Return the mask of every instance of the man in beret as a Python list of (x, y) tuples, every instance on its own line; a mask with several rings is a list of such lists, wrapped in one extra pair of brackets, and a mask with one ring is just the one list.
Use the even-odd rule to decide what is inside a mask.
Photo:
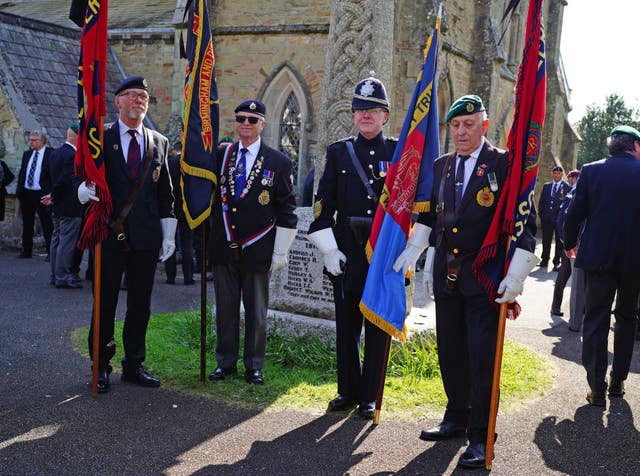
[[(442, 379), (448, 402), (442, 422), (435, 427), (422, 431), (420, 439), (433, 441), (442, 440), (466, 434), (470, 444), (457, 462), (459, 466), (467, 468), (485, 467), (486, 443), (498, 321), (498, 307), (489, 297), (472, 272), (472, 265), (489, 229), (501, 194), (506, 193), (508, 161), (506, 152), (492, 146), (485, 137), (489, 122), (481, 97), (467, 94), (455, 101), (445, 116), (456, 151), (437, 158), (434, 164), (434, 180), (430, 211), (420, 214), (406, 248), (417, 247), (420, 252), (427, 244), (423, 237), (428, 236), (428, 247), (424, 271), (426, 289), (431, 298), (435, 298), (438, 353)], [(538, 261), (533, 252), (535, 248), (535, 214), (532, 213), (524, 229), (506, 275), (498, 287), (497, 303), (511, 303), (522, 291), (525, 278)], [(422, 239), (413, 238), (414, 233)]]
[(555, 248), (553, 262), (553, 271), (557, 272), (559, 268), (562, 251), (562, 244), (559, 235), (557, 224), (558, 211), (563, 200), (570, 187), (563, 179), (564, 175), (564, 169), (560, 166), (554, 166), (552, 169), (552, 181), (544, 182), (539, 201), (538, 211), (540, 218), (542, 233), (542, 241), (543, 249), (541, 258), (540, 267), (545, 268), (548, 266), (552, 241), (555, 235)]
[(244, 378), (249, 384), (262, 385), (265, 381), (262, 371), (265, 357), (270, 273), (287, 265), (288, 251), (296, 234), (297, 220), (291, 161), (286, 155), (266, 145), (260, 137), (265, 124), (266, 105), (256, 100), (246, 100), (235, 108), (235, 118), (238, 141), (218, 149), (216, 169), (219, 183), (212, 212), (212, 229), (213, 243), (212, 252), (214, 289), (216, 300), (216, 350), (217, 368), (209, 376), (212, 381), (224, 380), (228, 376), (237, 373), (237, 361), (239, 357), (239, 331), (241, 298), (245, 312)]
[[(352, 100), (352, 120), (358, 132), (357, 136), (345, 138), (328, 146), (324, 171), (321, 177), (314, 205), (314, 220), (311, 224), (307, 237), (322, 253), (326, 272), (332, 281), (335, 307), (338, 396), (329, 403), (328, 411), (342, 411), (358, 406), (358, 414), (365, 419), (372, 419), (385, 351), (386, 333), (363, 317), (359, 307), (368, 269), (368, 262), (365, 251), (378, 201), (384, 185), (386, 173), (398, 140), (385, 137), (382, 129), (389, 117), (389, 102), (383, 82), (374, 77), (368, 77), (357, 83)], [(363, 362), (360, 357), (360, 339), (364, 321), (366, 347)]]
[[(122, 361), (122, 380), (148, 387), (160, 387), (160, 381), (149, 374), (142, 365), (146, 356), (145, 336), (150, 315), (150, 302), (157, 262), (167, 260), (174, 252), (177, 221), (174, 214), (174, 198), (168, 166), (169, 140), (161, 134), (143, 125), (150, 99), (147, 82), (144, 78), (137, 76), (124, 79), (115, 91), (115, 103), (119, 111), (119, 119), (113, 123), (105, 125), (104, 138), (104, 163), (106, 179), (112, 201), (112, 212), (108, 221), (108, 234), (102, 245), (99, 368), (98, 392), (109, 391), (110, 359), (115, 355), (114, 322), (122, 275), (127, 274), (127, 306), (123, 331), (124, 357)], [(81, 182), (76, 193), (81, 203), (99, 199), (92, 183)], [(88, 341), (92, 358), (93, 320)]]
[(77, 199), (73, 183), (74, 173), (74, 162), (78, 130), (78, 123), (73, 123), (68, 126), (65, 144), (53, 151), (50, 157), (49, 169), (52, 186), (51, 192), (43, 197), (40, 201), (45, 205), (52, 207), (53, 231), (50, 250), (51, 263), (51, 283), (58, 288), (82, 288), (77, 270), (75, 266), (76, 246), (80, 234), (83, 212), (84, 208)]
[[(637, 238), (640, 234), (640, 149), (640, 132), (631, 126), (618, 126), (613, 129), (607, 141), (610, 156), (582, 167), (572, 203), (567, 212), (564, 229), (565, 237), (564, 248), (570, 258), (576, 256), (575, 267), (583, 269), (585, 280), (585, 313), (583, 323), (582, 363), (585, 369), (590, 390), (587, 395), (587, 401), (594, 406), (606, 406), (606, 392), (611, 397), (622, 397), (625, 392), (624, 383), (629, 372), (638, 318), (636, 313), (640, 289), (640, 252), (637, 245)], [(608, 363), (608, 337), (614, 296), (615, 300), (614, 314), (615, 318), (613, 362), (608, 384), (606, 378)], [(579, 230), (583, 221), (585, 222), (577, 249)]]

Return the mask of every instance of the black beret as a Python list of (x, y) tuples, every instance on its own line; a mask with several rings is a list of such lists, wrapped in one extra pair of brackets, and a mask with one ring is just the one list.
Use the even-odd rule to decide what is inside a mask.
[(564, 172), (563, 167), (561, 166), (555, 166), (552, 168), (552, 172)]
[(261, 117), (264, 118), (266, 113), (266, 106), (262, 102), (255, 100), (248, 100), (243, 102), (236, 107), (234, 111), (235, 113), (240, 112), (245, 112), (252, 113)]
[(352, 110), (357, 110), (370, 109), (380, 107), (389, 111), (389, 103), (386, 90), (382, 82), (376, 78), (371, 76), (359, 82), (356, 86), (352, 102)]
[(449, 123), (451, 119), (457, 116), (473, 114), (485, 110), (482, 100), (478, 95), (466, 95), (457, 99), (450, 108), (446, 116), (446, 123)]
[(115, 91), (116, 96), (123, 91), (130, 89), (140, 89), (148, 91), (148, 87), (145, 78), (138, 76), (130, 77), (124, 79), (118, 86)]

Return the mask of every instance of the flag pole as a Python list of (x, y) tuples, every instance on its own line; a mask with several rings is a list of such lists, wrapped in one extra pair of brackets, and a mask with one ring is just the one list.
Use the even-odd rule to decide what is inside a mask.
[(386, 334), (385, 342), (384, 347), (384, 358), (382, 359), (380, 371), (381, 371), (377, 395), (376, 398), (373, 422), (374, 425), (378, 425), (380, 421), (381, 409), (387, 370), (390, 350), (391, 338), (390, 334)]
[(206, 372), (206, 245), (207, 239), (205, 221), (203, 221), (200, 226), (202, 239), (201, 242), (201, 287), (200, 326), (200, 380), (204, 383)]
[(99, 356), (100, 329), (101, 283), (101, 241), (95, 244), (94, 252), (93, 275), (94, 296), (93, 321), (93, 332), (92, 353), (93, 357), (92, 368), (92, 395), (97, 398), (98, 390)]
[(486, 442), (485, 461), (486, 470), (492, 470), (492, 465), (495, 437), (495, 432), (499, 399), (499, 392), (504, 343), (505, 330), (506, 326), (507, 303), (501, 303), (499, 313), (493, 374), (489, 418)]

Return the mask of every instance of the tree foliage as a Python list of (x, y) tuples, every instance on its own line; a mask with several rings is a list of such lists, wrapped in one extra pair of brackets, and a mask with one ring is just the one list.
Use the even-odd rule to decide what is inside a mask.
[(636, 109), (626, 106), (623, 97), (616, 93), (607, 96), (603, 108), (594, 104), (587, 106), (585, 114), (582, 119), (578, 122), (577, 127), (582, 139), (579, 149), (577, 164), (579, 168), (583, 165), (608, 156), (606, 140), (611, 130), (618, 125), (628, 125), (640, 129), (640, 112)]

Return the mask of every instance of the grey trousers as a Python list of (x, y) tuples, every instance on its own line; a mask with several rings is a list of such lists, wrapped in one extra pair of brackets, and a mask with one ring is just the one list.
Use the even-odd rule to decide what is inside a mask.
[(50, 250), (51, 280), (57, 284), (71, 284), (79, 280), (78, 275), (72, 271), (74, 256), (77, 243), (81, 229), (82, 217), (72, 217), (53, 215), (53, 231)]
[(573, 330), (579, 331), (581, 329), (585, 311), (585, 281), (583, 268), (575, 268), (575, 259), (571, 259), (571, 276), (572, 281), (570, 295), (570, 317), (568, 325)]
[(216, 352), (217, 366), (226, 370), (236, 366), (239, 354), (240, 303), (241, 299), (245, 310), (245, 340), (243, 360), (246, 371), (262, 370), (266, 350), (267, 316), (269, 293), (269, 272), (246, 272), (231, 264), (227, 265), (214, 265), (213, 269), (216, 306), (216, 331), (217, 337)]

